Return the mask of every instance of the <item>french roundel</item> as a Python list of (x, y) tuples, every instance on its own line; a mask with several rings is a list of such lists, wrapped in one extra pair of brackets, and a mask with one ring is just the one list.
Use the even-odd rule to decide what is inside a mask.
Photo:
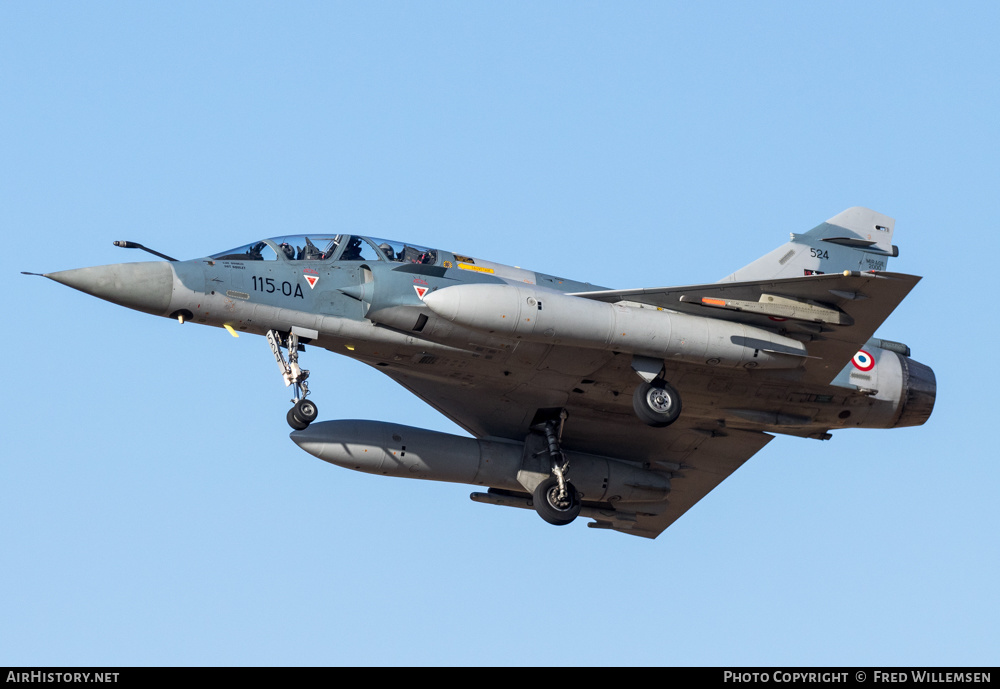
[(875, 364), (874, 358), (870, 354), (863, 350), (859, 350), (853, 357), (852, 362), (856, 368), (862, 371), (869, 371), (873, 369)]

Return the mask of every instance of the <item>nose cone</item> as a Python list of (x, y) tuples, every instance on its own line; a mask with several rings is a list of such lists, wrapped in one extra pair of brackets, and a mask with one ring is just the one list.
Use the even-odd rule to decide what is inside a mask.
[(156, 315), (165, 315), (168, 311), (173, 289), (173, 271), (167, 262), (144, 262), (117, 264), (69, 270), (45, 274), (45, 277), (96, 297), (130, 308)]

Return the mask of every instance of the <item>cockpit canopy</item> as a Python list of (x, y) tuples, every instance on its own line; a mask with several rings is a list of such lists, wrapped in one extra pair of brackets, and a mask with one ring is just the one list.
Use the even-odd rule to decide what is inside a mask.
[(276, 260), (299, 261), (385, 261), (405, 263), (436, 264), (439, 251), (420, 246), (391, 240), (343, 234), (331, 235), (315, 234), (282, 236), (255, 242), (227, 251), (212, 255), (211, 259), (231, 261), (259, 261)]

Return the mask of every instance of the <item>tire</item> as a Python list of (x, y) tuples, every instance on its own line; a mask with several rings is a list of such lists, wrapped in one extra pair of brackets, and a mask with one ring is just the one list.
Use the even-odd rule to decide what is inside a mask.
[(646, 424), (653, 427), (666, 427), (675, 421), (681, 413), (681, 400), (677, 391), (668, 382), (661, 380), (654, 380), (652, 384), (644, 382), (637, 387), (633, 396), (633, 405), (636, 415)]
[(568, 496), (562, 502), (558, 501), (556, 497), (558, 490), (558, 480), (553, 475), (538, 484), (533, 494), (533, 503), (536, 511), (542, 519), (553, 525), (560, 526), (570, 524), (579, 514), (582, 506), (577, 491), (571, 483), (566, 483)]
[(309, 425), (309, 423), (302, 421), (295, 413), (295, 406), (294, 408), (289, 409), (286, 415), (286, 421), (290, 427), (297, 431), (306, 429)]
[(315, 421), (318, 415), (318, 409), (314, 402), (307, 399), (301, 399), (293, 406), (292, 410), (297, 418), (307, 425)]

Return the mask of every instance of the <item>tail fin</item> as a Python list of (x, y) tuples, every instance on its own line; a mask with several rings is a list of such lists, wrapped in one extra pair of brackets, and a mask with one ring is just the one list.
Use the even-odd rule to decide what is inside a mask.
[(789, 242), (725, 278), (719, 282), (761, 280), (773, 278), (800, 277), (804, 275), (849, 271), (886, 271), (888, 258), (898, 256), (898, 248), (891, 243), (895, 220), (864, 207), (853, 207), (844, 211), (804, 234), (792, 234)]

